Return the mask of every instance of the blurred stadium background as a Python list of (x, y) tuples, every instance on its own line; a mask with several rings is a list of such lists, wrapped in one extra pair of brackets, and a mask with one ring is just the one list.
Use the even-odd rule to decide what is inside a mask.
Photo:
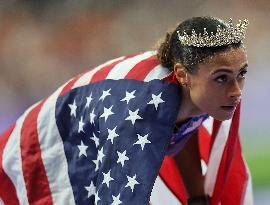
[(189, 17), (211, 15), (226, 19), (231, 17), (235, 20), (248, 18), (250, 22), (247, 37), (245, 41), (249, 57), (249, 70), (242, 105), (241, 137), (243, 144), (244, 154), (252, 172), (255, 196), (255, 204), (270, 204), (270, 144), (269, 95), (270, 85), (269, 81), (270, 37), (269, 21), (270, 17), (270, 2), (265, 0), (235, 0), (221, 1), (207, 0), (203, 1), (197, 0), (190, 1), (176, 0), (138, 0), (134, 1), (118, 0), (104, 0), (100, 1), (88, 0), (75, 1), (71, 0), (10, 0), (0, 2), (0, 128), (0, 132), (4, 131), (7, 127), (17, 119), (27, 107), (50, 94), (63, 83), (73, 76), (87, 69), (95, 66), (107, 60), (124, 55), (146, 50), (153, 49), (158, 39), (163, 38), (166, 31), (177, 23)]

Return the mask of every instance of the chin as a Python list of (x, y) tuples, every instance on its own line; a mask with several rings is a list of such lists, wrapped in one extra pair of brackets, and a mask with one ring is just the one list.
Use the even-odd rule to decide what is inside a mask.
[(232, 119), (233, 115), (233, 113), (229, 115), (225, 115), (221, 116), (221, 115), (214, 117), (216, 119), (222, 121), (228, 120)]
[(227, 117), (218, 117), (220, 118), (213, 117), (216, 119), (220, 121), (224, 121), (232, 119), (233, 116), (229, 116)]
[(210, 117), (211, 116), (215, 119), (219, 120), (220, 121), (224, 121), (232, 119), (232, 118), (234, 114), (234, 112), (230, 113), (219, 112), (217, 113), (216, 113), (212, 115), (210, 113)]

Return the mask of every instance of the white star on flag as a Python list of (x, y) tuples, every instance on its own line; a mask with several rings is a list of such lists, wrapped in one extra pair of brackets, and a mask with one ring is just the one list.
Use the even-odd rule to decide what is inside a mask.
[(103, 172), (102, 171), (104, 179), (103, 180), (102, 184), (104, 184), (105, 183), (109, 189), (109, 182), (113, 180), (114, 180), (110, 175), (110, 171), (112, 170), (108, 171), (108, 173), (106, 174)]
[(152, 94), (152, 100), (146, 104), (154, 104), (154, 105), (157, 111), (158, 106), (161, 102), (162, 103), (166, 102), (161, 99), (162, 92), (158, 95)]
[(85, 124), (83, 121), (83, 120), (82, 116), (79, 122), (79, 124), (78, 133), (83, 132), (84, 132), (83, 127)]
[(110, 92), (111, 89), (103, 91), (102, 96), (98, 99), (103, 101), (104, 101), (104, 100), (106, 97), (111, 95)]
[(137, 134), (138, 138), (138, 141), (133, 144), (137, 144), (141, 145), (142, 151), (144, 148), (145, 144), (152, 143), (147, 139), (148, 135), (149, 134), (147, 134), (143, 136), (142, 136), (139, 134)]
[(85, 188), (88, 192), (88, 197), (87, 195), (88, 198), (93, 195), (95, 195), (96, 191), (96, 187), (94, 185), (92, 180), (91, 183), (89, 186), (85, 186)]
[(94, 124), (94, 119), (96, 116), (94, 113), (94, 108), (90, 114), (89, 113), (90, 119), (90, 123), (93, 124)]
[(102, 164), (102, 160), (105, 156), (103, 152), (103, 147), (99, 150), (98, 151), (98, 155), (97, 160), (101, 162)]
[(132, 193), (136, 184), (141, 184), (137, 182), (136, 178), (136, 174), (132, 177), (127, 176), (128, 182), (126, 186), (124, 187), (130, 187), (132, 191)]
[(134, 92), (135, 94), (136, 90), (135, 90), (131, 92), (126, 91), (126, 95), (125, 98), (124, 98), (119, 101), (126, 101), (127, 105), (131, 99), (135, 98)]
[(114, 106), (112, 106), (109, 108), (104, 107), (104, 111), (102, 115), (101, 114), (100, 118), (103, 117), (104, 117), (105, 121), (106, 123), (106, 121), (110, 115), (114, 114), (112, 111), (112, 107)]
[(98, 171), (99, 167), (99, 162), (98, 157), (96, 160), (92, 160), (95, 165), (95, 171)]
[(100, 199), (98, 195), (98, 190), (95, 194), (95, 205), (97, 205), (99, 200), (100, 200)]
[(137, 109), (137, 110), (133, 112), (134, 111), (129, 110), (129, 116), (124, 120), (130, 120), (134, 126), (136, 120), (139, 119), (144, 119), (138, 115), (139, 109)]
[(89, 96), (90, 97), (86, 97), (87, 102), (86, 103), (85, 108), (89, 107), (89, 106), (93, 99), (92, 96), (92, 91)]
[(115, 137), (119, 136), (116, 132), (117, 125), (113, 130), (109, 129), (107, 129), (108, 131), (108, 140), (111, 140), (112, 145), (113, 143), (113, 141)]
[(83, 141), (81, 139), (81, 144), (79, 145), (77, 145), (79, 150), (79, 158), (82, 154), (83, 155), (87, 157), (87, 155), (86, 151), (88, 147), (89, 146), (84, 145)]
[(94, 141), (97, 148), (99, 145), (99, 137), (98, 139), (94, 133), (93, 132), (93, 137), (90, 137), (90, 139)]
[(117, 163), (121, 163), (122, 167), (123, 167), (126, 160), (130, 160), (129, 159), (126, 155), (126, 150), (122, 153), (117, 151), (118, 157)]
[(76, 111), (77, 107), (75, 99), (73, 103), (74, 104), (68, 104), (69, 108), (70, 106), (71, 111), (70, 112), (70, 116), (74, 115), (72, 116), (76, 117)]
[(113, 201), (111, 205), (119, 205), (123, 202), (120, 200), (120, 194), (119, 192), (118, 196), (116, 196), (112, 195)]

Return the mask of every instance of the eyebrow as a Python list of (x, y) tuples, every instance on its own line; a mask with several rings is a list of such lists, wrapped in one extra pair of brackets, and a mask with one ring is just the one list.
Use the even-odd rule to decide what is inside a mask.
[[(233, 71), (229, 69), (221, 68), (223, 69), (218, 69), (214, 71), (212, 71), (214, 72), (210, 74), (213, 75), (219, 72), (233, 73)], [(246, 69), (248, 66), (247, 62), (244, 66), (239, 69), (239, 71)]]

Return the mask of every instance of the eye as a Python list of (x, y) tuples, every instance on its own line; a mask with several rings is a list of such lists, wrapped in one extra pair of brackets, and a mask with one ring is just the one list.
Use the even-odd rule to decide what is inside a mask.
[(243, 79), (245, 79), (246, 73), (247, 75), (247, 70), (244, 70), (240, 72), (239, 77)]
[(228, 76), (226, 75), (221, 75), (217, 77), (214, 79), (217, 83), (224, 83), (228, 81)]

